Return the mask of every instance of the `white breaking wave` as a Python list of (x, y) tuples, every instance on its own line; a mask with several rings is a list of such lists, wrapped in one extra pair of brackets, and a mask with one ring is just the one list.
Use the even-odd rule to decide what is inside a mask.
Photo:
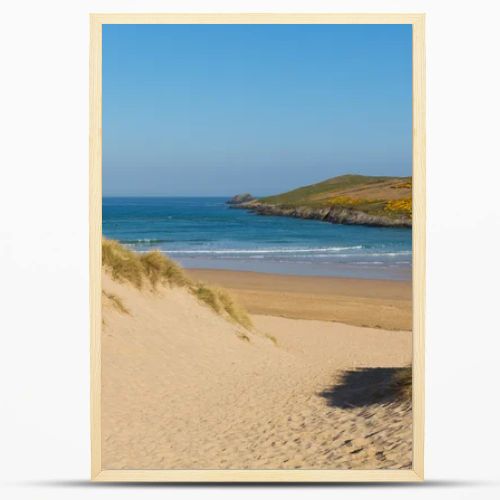
[(385, 256), (394, 257), (398, 256), (411, 255), (412, 253), (412, 251), (400, 251), (398, 252), (374, 253), (370, 253), (367, 255), (374, 256), (378, 256), (382, 257)]
[(356, 246), (346, 247), (337, 247), (301, 249), (231, 249), (209, 250), (164, 250), (165, 253), (172, 254), (271, 254), (275, 253), (279, 254), (284, 253), (309, 253), (332, 252), (337, 252), (347, 250), (354, 250), (364, 248), (360, 245)]
[[(303, 255), (312, 254), (317, 258), (325, 258), (332, 257), (344, 259), (355, 257), (372, 257), (387, 257), (391, 258), (398, 257), (411, 256), (413, 251), (409, 250), (382, 252), (378, 249), (374, 253), (360, 245), (356, 246), (313, 248), (301, 248), (247, 249), (224, 249), (170, 250), (160, 249), (161, 252), (170, 255), (188, 256), (191, 255), (247, 255), (251, 258), (264, 258), (265, 255), (281, 255), (285, 254), (292, 255), (298, 254)], [(146, 253), (150, 250), (135, 250), (139, 253)], [(363, 252), (348, 252), (351, 250), (364, 250)], [(402, 263), (408, 263), (404, 260)], [(131, 247), (133, 245), (125, 245)]]

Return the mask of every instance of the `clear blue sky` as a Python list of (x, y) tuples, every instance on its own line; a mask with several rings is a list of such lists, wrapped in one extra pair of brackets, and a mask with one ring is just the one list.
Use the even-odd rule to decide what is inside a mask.
[(229, 195), (248, 191), (256, 195), (276, 193), (345, 173), (360, 173), (370, 175), (411, 175), (412, 124), (411, 55), (411, 25), (105, 25), (103, 31), (103, 195), (201, 195)]

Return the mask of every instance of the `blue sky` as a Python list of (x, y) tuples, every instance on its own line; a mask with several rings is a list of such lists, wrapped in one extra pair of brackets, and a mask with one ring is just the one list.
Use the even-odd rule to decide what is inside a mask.
[(412, 124), (411, 57), (411, 25), (104, 25), (103, 30), (103, 192), (105, 196), (197, 196), (229, 195), (248, 191), (256, 195), (276, 193), (345, 173), (360, 173), (370, 175), (411, 175)]

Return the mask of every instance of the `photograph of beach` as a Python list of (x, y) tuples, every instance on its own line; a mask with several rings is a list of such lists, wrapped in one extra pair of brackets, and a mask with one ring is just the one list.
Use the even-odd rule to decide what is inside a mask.
[(102, 38), (103, 186), (102, 209), (101, 433), (103, 469), (161, 470), (166, 469), (411, 469), (413, 464), (412, 387), (412, 26), (400, 24), (235, 25), (123, 25), (103, 25)]

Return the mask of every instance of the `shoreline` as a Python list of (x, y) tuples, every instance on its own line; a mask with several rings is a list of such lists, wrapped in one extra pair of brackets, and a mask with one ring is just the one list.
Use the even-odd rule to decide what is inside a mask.
[[(210, 258), (172, 255), (167, 251), (162, 251), (163, 254), (172, 258), (181, 265), (184, 269), (196, 271), (226, 271), (248, 273), (255, 273), (259, 275), (278, 276), (299, 276), (306, 278), (359, 280), (366, 282), (376, 281), (387, 282), (397, 281), (406, 282), (412, 282), (412, 265), (404, 261), (399, 261), (392, 264), (388, 262), (369, 260), (370, 256), (365, 261), (351, 261), (347, 258), (327, 261), (323, 259), (312, 259), (295, 262), (278, 259), (274, 260), (262, 258), (234, 259), (230, 257), (214, 259)], [(336, 258), (333, 253), (331, 259)], [(407, 259), (403, 255), (401, 259)]]
[(375, 328), (410, 331), (412, 327), (412, 281), (405, 281), (293, 275), (212, 269), (191, 269), (185, 271), (191, 278), (227, 289), (250, 314), (267, 315), (295, 319), (331, 321), (350, 325)]
[(351, 208), (342, 206), (320, 207), (299, 206), (293, 207), (288, 207), (275, 204), (267, 203), (256, 200), (239, 203), (228, 203), (229, 207), (233, 209), (242, 209), (263, 216), (278, 216), (305, 219), (319, 220), (333, 224), (358, 225), (376, 227), (401, 228), (412, 229), (412, 222), (411, 218), (404, 216), (394, 218), (384, 215), (375, 215)]

